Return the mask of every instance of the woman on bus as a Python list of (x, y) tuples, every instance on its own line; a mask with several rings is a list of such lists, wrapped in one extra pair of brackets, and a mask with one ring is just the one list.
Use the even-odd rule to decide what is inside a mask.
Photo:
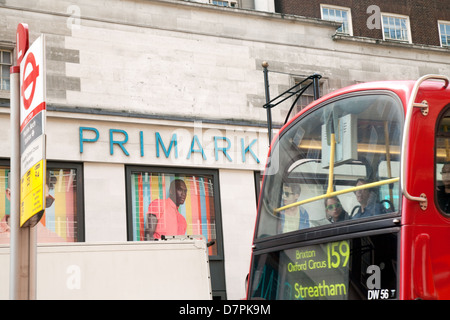
[(338, 197), (337, 198), (336, 196), (325, 199), (325, 201), (326, 217), (329, 222), (333, 223), (346, 220), (349, 219), (349, 215), (344, 209)]

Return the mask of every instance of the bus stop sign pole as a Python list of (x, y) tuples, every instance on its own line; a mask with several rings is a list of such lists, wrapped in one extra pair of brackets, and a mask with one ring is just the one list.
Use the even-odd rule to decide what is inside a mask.
[(17, 65), (12, 67), (10, 71), (11, 78), (10, 95), (10, 113), (11, 147), (11, 167), (9, 180), (10, 194), (10, 260), (10, 299), (15, 300), (31, 300), (36, 299), (36, 259), (37, 255), (36, 248), (36, 228), (20, 228), (20, 170), (21, 166), (20, 143), (20, 63), (28, 49), (29, 44), (28, 39), (28, 26), (25, 24), (19, 24), (17, 30)]

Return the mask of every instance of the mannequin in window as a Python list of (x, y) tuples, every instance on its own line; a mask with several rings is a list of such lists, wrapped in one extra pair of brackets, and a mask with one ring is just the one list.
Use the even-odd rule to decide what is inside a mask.
[(180, 205), (184, 204), (187, 193), (187, 187), (183, 180), (177, 179), (171, 182), (169, 190), (169, 197), (166, 199), (158, 199), (151, 202), (148, 209), (147, 215), (148, 227), (146, 231), (146, 240), (157, 239), (161, 239), (161, 236), (185, 235), (187, 227), (186, 219), (179, 213), (178, 209)]

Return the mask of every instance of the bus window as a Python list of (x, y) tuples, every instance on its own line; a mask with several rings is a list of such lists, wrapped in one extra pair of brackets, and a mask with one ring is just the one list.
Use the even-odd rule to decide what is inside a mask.
[(254, 256), (254, 275), (250, 284), (249, 299), (282, 300), (341, 300), (394, 299), (398, 298), (397, 277), (397, 257), (398, 233), (388, 233), (319, 244), (297, 247), (258, 255)]
[[(399, 177), (399, 153), (401, 141), (401, 127), (403, 114), (400, 101), (392, 95), (378, 93), (340, 98), (323, 105), (308, 113), (306, 118), (300, 117), (288, 127), (272, 147), (263, 187), (256, 236), (260, 238), (316, 227), (358, 218), (372, 217), (381, 213), (391, 212), (398, 208), (399, 184), (387, 184), (382, 181)], [(334, 154), (334, 161), (330, 164), (330, 154)], [(352, 191), (355, 185), (360, 186)], [(362, 185), (372, 183), (367, 187)], [(381, 200), (387, 200), (383, 205)]]
[[(399, 181), (394, 183), (381, 185), (379, 189), (380, 197), (380, 201), (384, 207), (386, 211), (395, 211), (399, 209), (399, 204), (400, 196), (398, 192), (394, 193), (394, 190), (399, 190)], [(379, 165), (378, 173), (379, 171), (380, 180), (384, 180), (390, 178), (392, 172), (399, 172), (400, 168), (400, 161), (390, 161), (390, 163), (386, 161), (381, 161)]]
[(441, 209), (445, 214), (450, 214), (450, 109), (447, 108), (446, 112), (442, 116), (439, 122), (436, 137), (436, 191), (437, 207)]

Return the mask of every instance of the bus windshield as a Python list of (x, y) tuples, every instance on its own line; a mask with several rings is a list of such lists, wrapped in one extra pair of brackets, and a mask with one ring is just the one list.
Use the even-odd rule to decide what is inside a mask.
[(376, 219), (385, 214), (399, 211), (399, 167), (403, 111), (400, 100), (390, 93), (378, 91), (374, 93), (361, 93), (351, 96), (345, 96), (330, 100), (305, 113), (284, 130), (273, 145), (266, 171), (262, 191), (256, 237), (261, 238), (317, 227), (344, 223), (349, 220), (364, 219)]

